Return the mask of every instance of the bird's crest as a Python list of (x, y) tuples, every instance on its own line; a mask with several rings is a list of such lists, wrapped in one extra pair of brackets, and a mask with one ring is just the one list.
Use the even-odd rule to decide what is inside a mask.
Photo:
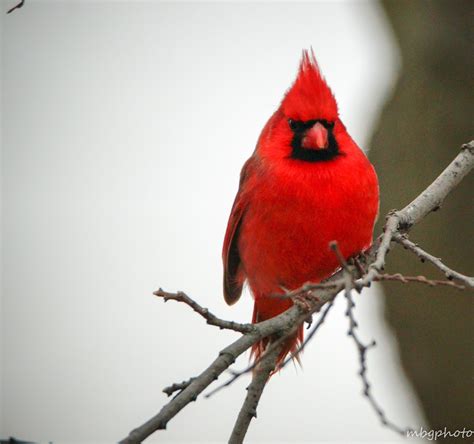
[(286, 94), (281, 104), (281, 108), (286, 117), (291, 119), (304, 121), (316, 119), (321, 119), (329, 121), (334, 121), (338, 116), (337, 104), (333, 94), (320, 72), (313, 50), (304, 50), (297, 77), (295, 81)]

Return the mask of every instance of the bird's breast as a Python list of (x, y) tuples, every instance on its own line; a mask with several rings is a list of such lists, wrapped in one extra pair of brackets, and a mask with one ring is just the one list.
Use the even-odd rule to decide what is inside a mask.
[(365, 158), (358, 162), (341, 162), (337, 167), (328, 163), (325, 168), (270, 169), (263, 172), (254, 185), (252, 196), (243, 219), (239, 241), (239, 251), (246, 276), (252, 289), (264, 294), (278, 291), (282, 288), (294, 289), (309, 281), (317, 282), (331, 275), (338, 267), (338, 260), (328, 246), (331, 241), (337, 241), (342, 252), (347, 257), (354, 255), (368, 247), (371, 243), (373, 227), (378, 208), (378, 188), (376, 176), (371, 165)]

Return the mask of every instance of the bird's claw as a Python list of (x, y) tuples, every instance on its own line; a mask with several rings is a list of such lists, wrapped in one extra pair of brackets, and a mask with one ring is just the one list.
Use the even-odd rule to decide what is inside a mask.
[(311, 302), (315, 302), (314, 301), (319, 299), (318, 297), (313, 295), (310, 291), (306, 292), (307, 293), (296, 295), (293, 299), (294, 303), (302, 308), (306, 311), (311, 311), (312, 307)]

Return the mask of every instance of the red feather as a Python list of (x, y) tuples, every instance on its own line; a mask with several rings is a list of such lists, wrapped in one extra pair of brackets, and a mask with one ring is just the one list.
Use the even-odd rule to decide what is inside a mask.
[[(241, 295), (243, 283), (247, 280), (255, 300), (253, 322), (259, 322), (276, 316), (289, 308), (293, 302), (272, 297), (286, 289), (296, 289), (306, 282), (318, 282), (334, 273), (338, 266), (337, 258), (329, 248), (329, 243), (335, 239), (346, 259), (370, 247), (379, 202), (378, 183), (374, 169), (364, 154), (349, 135), (339, 118), (336, 101), (320, 72), (313, 55), (305, 51), (296, 81), (285, 96), (280, 107), (269, 120), (262, 132), (255, 151), (242, 170), (240, 185), (229, 220), (223, 248), (224, 274), (224, 297), (228, 304), (234, 304)], [(320, 132), (323, 124), (332, 138), (338, 154), (332, 154), (304, 144), (302, 158), (295, 154), (296, 135), (300, 130), (292, 128), (293, 120), (300, 125), (313, 125), (313, 121), (324, 122), (316, 127)], [(294, 351), (303, 337), (303, 327), (288, 341), (279, 358), (279, 364), (290, 351)], [(269, 341), (265, 339), (252, 348), (256, 360), (263, 352)], [(316, 161), (311, 151), (318, 152)]]

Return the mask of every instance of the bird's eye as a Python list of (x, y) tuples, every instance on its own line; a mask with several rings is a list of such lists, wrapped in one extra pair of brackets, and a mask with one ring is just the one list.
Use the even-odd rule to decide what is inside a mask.
[(288, 119), (288, 123), (290, 127), (292, 130), (296, 130), (298, 127), (298, 122), (292, 119)]

